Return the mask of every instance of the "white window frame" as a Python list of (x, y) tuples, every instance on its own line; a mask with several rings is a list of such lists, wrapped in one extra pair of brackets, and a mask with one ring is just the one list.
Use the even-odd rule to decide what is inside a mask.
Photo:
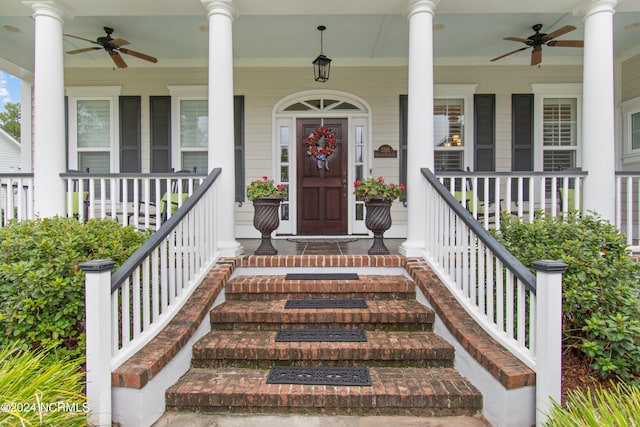
[(636, 97), (622, 103), (622, 144), (623, 148), (622, 153), (622, 158), (623, 164), (629, 164), (640, 163), (640, 148), (632, 149), (632, 124), (631, 117), (635, 114), (640, 114), (640, 97)]
[[(174, 170), (179, 170), (183, 169), (182, 160), (182, 151), (192, 151), (188, 149), (183, 150), (181, 142), (180, 125), (180, 107), (181, 101), (188, 100), (208, 100), (208, 87), (205, 85), (193, 85), (189, 86), (167, 86), (171, 97), (171, 165)], [(208, 171), (198, 171), (199, 173)], [(208, 146), (205, 150), (208, 151)], [(196, 151), (203, 151), (199, 149)]]
[[(534, 171), (544, 171), (544, 150), (564, 150), (575, 149), (576, 153), (575, 167), (580, 168), (582, 165), (582, 139), (581, 135), (582, 125), (582, 84), (531, 84), (532, 90), (534, 97)], [(576, 99), (576, 146), (544, 147), (544, 100), (548, 98), (571, 98)]]
[[(474, 163), (473, 153), (475, 144), (474, 137), (473, 97), (476, 91), (477, 85), (473, 84), (454, 85), (434, 85), (434, 99), (462, 99), (464, 115), (462, 127), (463, 127), (463, 144), (461, 149), (456, 149), (456, 151), (462, 151), (463, 155), (463, 169), (472, 168)], [(437, 151), (450, 151), (452, 148), (442, 147), (438, 147), (434, 140), (434, 158)]]
[[(78, 101), (87, 100), (107, 100), (110, 104), (110, 141), (108, 150), (110, 154), (110, 173), (118, 173), (120, 168), (119, 155), (119, 98), (121, 91), (121, 86), (84, 86), (82, 87), (66, 87), (66, 93), (68, 100), (68, 123), (69, 129), (68, 136), (69, 142), (68, 161), (69, 169), (74, 170), (78, 170), (78, 155), (80, 151), (87, 152), (93, 150), (89, 149), (79, 149), (77, 138), (77, 105)], [(105, 148), (95, 149), (100, 152), (105, 151)]]

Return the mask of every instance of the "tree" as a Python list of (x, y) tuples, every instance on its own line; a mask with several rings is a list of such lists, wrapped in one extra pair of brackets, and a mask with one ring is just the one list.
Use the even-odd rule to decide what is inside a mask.
[(5, 111), (0, 113), (0, 127), (17, 140), (20, 141), (21, 113), (21, 107), (20, 103), (13, 103), (9, 102), (5, 104)]

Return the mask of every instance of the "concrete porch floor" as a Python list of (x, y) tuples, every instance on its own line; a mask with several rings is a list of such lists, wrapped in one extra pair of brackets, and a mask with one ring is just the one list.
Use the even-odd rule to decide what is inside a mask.
[[(366, 255), (373, 242), (372, 238), (348, 236), (344, 236), (320, 238), (316, 237), (292, 236), (290, 237), (284, 237), (272, 238), (272, 244), (278, 251), (278, 255)], [(260, 239), (238, 239), (238, 242), (243, 245), (245, 251), (244, 255), (252, 255), (260, 243)], [(384, 240), (386, 246), (392, 255), (398, 255), (398, 249), (405, 239), (385, 239)]]

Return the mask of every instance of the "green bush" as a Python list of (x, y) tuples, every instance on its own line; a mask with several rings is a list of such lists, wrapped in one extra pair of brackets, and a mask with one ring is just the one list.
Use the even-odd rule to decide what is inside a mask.
[(87, 402), (83, 392), (82, 372), (80, 366), (82, 358), (72, 360), (67, 357), (56, 358), (41, 351), (32, 352), (12, 346), (0, 350), (0, 425), (17, 426), (87, 426)]
[(0, 231), (0, 345), (5, 346), (15, 343), (32, 349), (47, 348), (57, 348), (75, 355), (84, 353), (84, 274), (78, 266), (82, 262), (99, 259), (110, 259), (116, 262), (116, 268), (126, 260), (142, 243), (149, 235), (135, 231), (132, 227), (123, 227), (113, 220), (90, 220), (84, 224), (72, 218), (56, 217), (29, 221), (11, 223)]
[(533, 223), (527, 223), (508, 215), (502, 217), (500, 232), (495, 232), (497, 239), (530, 269), (533, 261), (546, 259), (559, 260), (568, 265), (563, 281), (563, 310), (564, 320), (563, 329), (565, 346), (576, 348), (590, 358), (593, 369), (604, 377), (612, 375), (628, 380), (637, 379), (640, 373), (640, 303), (638, 297), (640, 293), (640, 266), (628, 256), (624, 236), (611, 224), (594, 214), (581, 218), (574, 213), (564, 219), (551, 217), (544, 213), (539, 213)]
[(585, 394), (579, 390), (570, 392), (563, 407), (555, 401), (549, 414), (549, 418), (545, 425), (547, 427), (600, 427), (604, 426), (633, 427), (640, 425), (640, 388), (631, 385), (621, 383), (614, 385), (612, 389), (597, 389), (592, 396), (591, 390)]

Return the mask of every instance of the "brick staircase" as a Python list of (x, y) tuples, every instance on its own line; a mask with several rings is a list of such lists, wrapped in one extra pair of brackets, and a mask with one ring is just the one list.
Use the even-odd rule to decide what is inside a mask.
[[(435, 314), (416, 300), (415, 282), (399, 272), (379, 271), (381, 266), (403, 269), (403, 257), (352, 257), (325, 257), (320, 262), (298, 257), (283, 261), (276, 257), (261, 259), (245, 275), (241, 264), (225, 287), (225, 302), (210, 311), (211, 331), (194, 345), (190, 370), (166, 392), (166, 418), (184, 413), (251, 414), (357, 415), (443, 417), (480, 419), (482, 396), (476, 388), (453, 368), (454, 348), (432, 331)], [(269, 368), (276, 365), (287, 366), (357, 367), (369, 368), (371, 386), (346, 386), (266, 384)], [(275, 342), (276, 332), (280, 329), (333, 329), (360, 328), (365, 330), (367, 342)], [(285, 280), (285, 273), (294, 268), (338, 266), (344, 272), (358, 271), (359, 280)], [(368, 308), (317, 309), (284, 309), (286, 299), (315, 299), (364, 298)], [(279, 270), (264, 267), (277, 266)]]

